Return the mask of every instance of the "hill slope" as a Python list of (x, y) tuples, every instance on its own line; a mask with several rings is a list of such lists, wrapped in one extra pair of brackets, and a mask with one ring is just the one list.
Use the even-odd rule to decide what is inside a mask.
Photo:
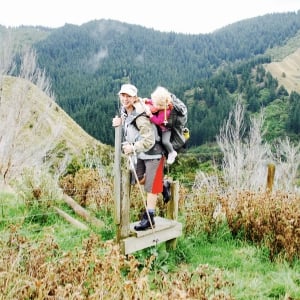
[[(116, 113), (117, 107), (116, 95), (121, 84), (130, 81), (138, 87), (140, 96), (145, 97), (150, 95), (157, 85), (165, 86), (183, 100), (186, 91), (202, 85), (202, 81), (209, 79), (221, 68), (244, 62), (259, 56), (260, 60), (257, 64), (270, 62), (269, 57), (264, 53), (268, 49), (285, 45), (289, 39), (293, 38), (300, 29), (300, 22), (299, 15), (294, 13), (272, 14), (250, 19), (227, 26), (211, 34), (189, 35), (159, 32), (139, 26), (108, 20), (91, 21), (80, 26), (76, 26), (68, 24), (51, 32), (47, 37), (34, 45), (37, 50), (39, 67), (46, 70), (47, 74), (51, 79), (54, 94), (61, 107), (89, 133), (106, 144), (113, 144), (113, 134), (111, 126), (111, 117)], [(212, 103), (214, 92), (206, 98)], [(190, 144), (198, 146), (192, 137)], [(96, 124), (103, 124), (102, 128)], [(199, 122), (195, 127), (200, 127)], [(202, 119), (198, 118), (195, 122)]]
[(1, 124), (0, 133), (0, 173), (6, 181), (19, 176), (22, 172), (24, 168), (40, 167), (53, 168), (58, 172), (61, 167), (66, 165), (73, 155), (78, 155), (85, 149), (92, 147), (101, 146), (102, 144), (88, 134), (59, 107), (53, 100), (31, 83), (23, 79), (9, 76), (3, 76), (0, 81), (0, 120)]
[(290, 94), (291, 91), (295, 91), (300, 94), (300, 71), (299, 73), (300, 67), (300, 48), (293, 53), (284, 58), (282, 61), (277, 62), (273, 62), (269, 64), (264, 65), (266, 70), (270, 72), (274, 78), (278, 80), (279, 85), (283, 85)]
[[(35, 40), (32, 44), (37, 53), (39, 69), (45, 70), (51, 82), (52, 90), (59, 104), (86, 132), (106, 144), (113, 145), (113, 130), (110, 119), (119, 111), (119, 103), (117, 93), (122, 83), (131, 82), (138, 86), (140, 96), (148, 97), (158, 84), (165, 86), (188, 104), (190, 117), (188, 124), (192, 134), (189, 142), (190, 146), (198, 146), (204, 143), (214, 141), (219, 126), (230, 107), (224, 108), (224, 98), (228, 104), (242, 89), (245, 98), (251, 108), (251, 113), (257, 112), (262, 105), (268, 105), (273, 101), (277, 91), (270, 83), (273, 79), (264, 78), (264, 73), (259, 77), (250, 79), (251, 70), (271, 61), (272, 56), (268, 52), (279, 47), (285, 47), (287, 51), (282, 55), (281, 59), (300, 47), (297, 37), (300, 30), (300, 22), (299, 13), (285, 13), (283, 14), (271, 14), (238, 22), (225, 27), (211, 34), (189, 35), (170, 33), (164, 33), (138, 26), (110, 20), (91, 21), (80, 26), (68, 24), (60, 28), (45, 32), (40, 36), (34, 31)], [(255, 80), (265, 80), (264, 87)], [(244, 86), (237, 86), (241, 77)], [(201, 128), (214, 129), (200, 132)], [(293, 39), (293, 51), (289, 50)], [(24, 36), (22, 31), (18, 36)]]

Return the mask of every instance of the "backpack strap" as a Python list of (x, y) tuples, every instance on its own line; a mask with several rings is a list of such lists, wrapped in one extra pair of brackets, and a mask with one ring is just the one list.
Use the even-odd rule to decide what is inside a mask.
[[(148, 155), (152, 156), (152, 155), (156, 156), (161, 154), (162, 155), (166, 155), (165, 151), (162, 145), (160, 133), (159, 128), (159, 126), (158, 126), (153, 123), (151, 123), (155, 134), (155, 143), (153, 147), (144, 154)], [(134, 118), (131, 122), (131, 123), (139, 132), (139, 128), (137, 126), (136, 121), (138, 117), (144, 116), (148, 118), (150, 118), (149, 117), (144, 110), (143, 112), (134, 117)]]

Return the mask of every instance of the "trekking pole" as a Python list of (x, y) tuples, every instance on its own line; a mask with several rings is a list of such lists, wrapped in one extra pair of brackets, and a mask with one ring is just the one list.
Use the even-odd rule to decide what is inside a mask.
[[(154, 229), (149, 213), (147, 209), (147, 205), (145, 197), (143, 192), (142, 187), (139, 181), (135, 168), (135, 163), (134, 163), (136, 159), (136, 154), (135, 151), (133, 155), (128, 155), (128, 157), (130, 168), (134, 175), (135, 179), (136, 183), (137, 182), (142, 198), (147, 215), (149, 221), (151, 226), (152, 233), (153, 235), (155, 234)], [(156, 237), (153, 241), (157, 244), (158, 240)]]

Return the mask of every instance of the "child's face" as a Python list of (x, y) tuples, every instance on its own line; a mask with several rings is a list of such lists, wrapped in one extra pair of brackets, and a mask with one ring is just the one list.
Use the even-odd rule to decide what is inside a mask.
[(154, 101), (154, 106), (158, 109), (160, 110), (165, 109), (165, 105), (167, 105), (161, 101)]

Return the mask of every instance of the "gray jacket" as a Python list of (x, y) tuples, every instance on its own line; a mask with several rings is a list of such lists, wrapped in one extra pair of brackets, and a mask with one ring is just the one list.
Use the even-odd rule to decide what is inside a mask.
[(157, 131), (156, 125), (150, 122), (149, 117), (145, 113), (145, 107), (139, 102), (134, 103), (134, 110), (129, 114), (124, 110), (122, 110), (124, 140), (128, 142), (133, 144), (138, 158), (143, 159), (157, 159), (161, 158), (163, 153), (163, 149), (159, 141), (159, 137)]

